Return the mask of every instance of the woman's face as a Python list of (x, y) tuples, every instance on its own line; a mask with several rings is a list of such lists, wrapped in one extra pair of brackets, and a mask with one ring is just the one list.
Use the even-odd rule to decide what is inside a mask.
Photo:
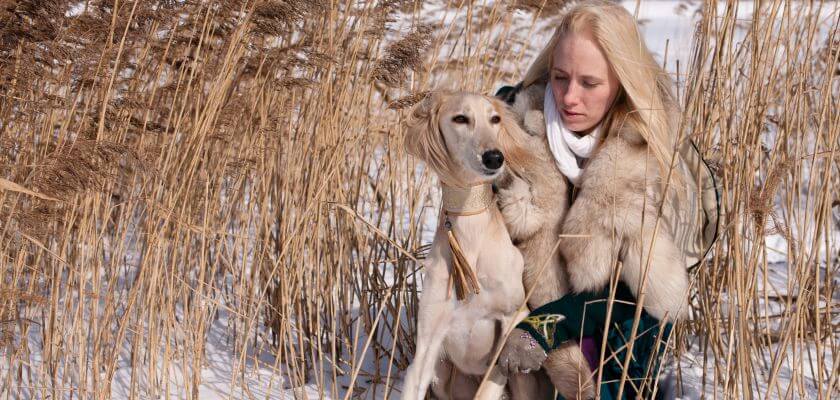
[(564, 125), (569, 130), (583, 134), (589, 133), (605, 116), (618, 92), (619, 83), (602, 52), (593, 39), (586, 35), (571, 33), (561, 38), (553, 54), (553, 65), (550, 77), (555, 103)]

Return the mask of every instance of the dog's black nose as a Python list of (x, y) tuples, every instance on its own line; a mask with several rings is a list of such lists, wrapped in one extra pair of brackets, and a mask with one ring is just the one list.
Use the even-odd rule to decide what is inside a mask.
[(489, 169), (494, 170), (499, 169), (503, 165), (504, 161), (504, 157), (502, 153), (498, 150), (493, 150), (486, 151), (482, 155), (482, 162), (485, 167)]

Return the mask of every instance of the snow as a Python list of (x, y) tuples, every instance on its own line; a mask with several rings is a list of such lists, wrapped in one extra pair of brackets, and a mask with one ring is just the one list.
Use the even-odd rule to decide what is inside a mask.
[[(659, 0), (657, 1), (645, 1), (639, 2), (637, 15), (647, 46), (666, 66), (666, 70), (675, 74), (679, 63), (680, 72), (684, 72), (691, 59), (691, 41), (694, 33), (695, 25), (693, 17), (694, 9), (686, 8), (683, 2), (667, 1)], [(625, 1), (621, 2), (622, 6), (632, 13), (636, 13), (636, 1)]]

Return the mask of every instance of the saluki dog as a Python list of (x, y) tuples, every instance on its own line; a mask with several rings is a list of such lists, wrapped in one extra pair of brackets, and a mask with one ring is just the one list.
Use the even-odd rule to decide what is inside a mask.
[[(402, 399), (410, 400), (423, 399), (429, 387), (438, 398), (464, 398), (497, 399), (503, 396), (509, 381), (513, 398), (529, 398), (533, 376), (517, 374), (507, 379), (491, 361), (502, 342), (505, 330), (528, 314), (522, 307), (525, 295), (522, 280), (524, 258), (512, 242), (494, 198), (491, 184), (508, 164), (524, 162), (526, 154), (518, 150), (512, 130), (520, 128), (504, 103), (492, 98), (476, 94), (456, 92), (434, 92), (414, 107), (407, 121), (406, 151), (424, 162), (437, 174), (442, 186), (442, 207), (440, 221), (429, 253), (424, 263), (424, 276), (418, 314), (418, 327), (415, 356), (406, 373)], [(479, 388), (478, 381), (490, 370), (486, 384)]]

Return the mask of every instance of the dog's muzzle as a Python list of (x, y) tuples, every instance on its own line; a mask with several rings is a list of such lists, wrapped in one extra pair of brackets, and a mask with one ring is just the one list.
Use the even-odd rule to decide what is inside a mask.
[(502, 153), (497, 149), (487, 151), (482, 154), (482, 164), (490, 170), (496, 170), (502, 167), (504, 161), (504, 157)]

